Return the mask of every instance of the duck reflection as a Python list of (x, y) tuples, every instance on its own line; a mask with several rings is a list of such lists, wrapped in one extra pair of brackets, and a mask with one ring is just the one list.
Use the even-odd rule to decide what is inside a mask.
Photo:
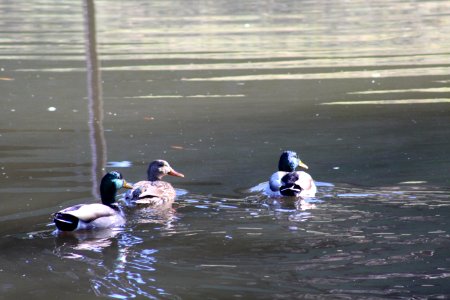
[(317, 208), (316, 205), (317, 201), (313, 199), (305, 199), (293, 197), (273, 198), (266, 198), (263, 203), (267, 204), (268, 205), (274, 209), (284, 209), (288, 210), (290, 209), (294, 210), (303, 211)]
[(132, 210), (129, 215), (130, 221), (138, 225), (149, 224), (154, 224), (161, 225), (160, 229), (166, 230), (173, 229), (175, 223), (178, 219), (176, 214), (176, 210), (172, 208), (157, 208), (143, 207), (139, 207)]
[[(80, 262), (71, 268), (77, 268), (81, 267), (87, 274), (93, 290), (97, 296), (117, 297), (122, 298), (136, 297), (138, 295), (152, 295), (159, 292), (161, 289), (155, 286), (153, 272), (157, 270), (154, 265), (157, 261), (156, 256), (158, 249), (139, 247), (138, 245), (143, 243), (143, 239), (134, 234), (130, 230), (118, 229), (103, 229), (105, 230), (69, 232), (55, 232), (56, 236), (55, 240), (56, 242), (54, 253), (61, 258)], [(86, 263), (88, 267), (83, 267)]]
[(64, 258), (78, 258), (80, 255), (73, 255), (70, 252), (66, 253), (67, 248), (69, 251), (76, 250), (84, 250), (96, 252), (100, 252), (104, 249), (114, 246), (117, 242), (117, 235), (123, 231), (121, 228), (106, 228), (108, 229), (94, 230), (85, 230), (73, 232), (55, 231), (56, 241), (55, 253)]

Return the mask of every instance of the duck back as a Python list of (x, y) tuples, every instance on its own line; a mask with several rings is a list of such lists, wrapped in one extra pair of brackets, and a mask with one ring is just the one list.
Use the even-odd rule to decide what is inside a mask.
[(301, 194), (302, 188), (298, 183), (299, 178), (299, 174), (296, 172), (290, 172), (283, 176), (281, 179), (282, 184), (280, 188), (280, 194), (284, 196), (293, 196), (295, 197)]

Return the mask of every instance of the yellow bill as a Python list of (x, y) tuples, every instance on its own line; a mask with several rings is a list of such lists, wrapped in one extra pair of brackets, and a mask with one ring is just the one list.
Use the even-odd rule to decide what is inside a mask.
[(309, 169), (307, 168), (309, 167), (300, 160), (298, 162), (299, 166), (305, 169)]
[(133, 186), (124, 180), (123, 183), (123, 188), (132, 189), (133, 187)]

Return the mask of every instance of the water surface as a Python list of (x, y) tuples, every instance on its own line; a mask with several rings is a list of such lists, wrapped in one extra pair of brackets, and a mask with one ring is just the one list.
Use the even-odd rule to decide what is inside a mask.
[[(444, 298), (449, 296), (448, 218), (449, 214), (449, 103), (450, 4), (445, 1), (243, 1), (95, 1), (95, 11), (91, 1), (55, 3), (44, 0), (23, 2), (7, 1), (0, 2), (0, 102), (0, 188), (2, 203), (0, 214), (0, 296), (4, 298), (32, 296), (38, 299), (88, 297), (187, 299), (203, 297), (214, 299), (247, 298)], [(129, 223), (122, 229), (70, 236), (54, 235), (50, 214), (67, 205), (95, 201), (98, 177), (106, 170), (119, 169), (130, 182), (142, 179), (149, 161), (164, 157), (187, 178), (170, 180), (181, 192), (173, 211), (154, 212), (148, 209), (127, 209)], [(305, 206), (277, 202), (247, 190), (265, 181), (274, 170), (282, 149), (296, 149), (320, 184), (318, 196)]]

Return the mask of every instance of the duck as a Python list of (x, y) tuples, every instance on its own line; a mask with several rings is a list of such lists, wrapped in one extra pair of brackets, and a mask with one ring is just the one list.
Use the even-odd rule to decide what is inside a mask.
[(118, 190), (122, 188), (132, 189), (132, 186), (124, 180), (122, 174), (116, 171), (111, 171), (104, 175), (100, 185), (101, 203), (80, 204), (69, 207), (57, 212), (53, 216), (54, 223), (59, 231), (73, 231), (97, 229), (102, 229), (121, 226), (125, 223), (125, 217), (117, 204), (115, 198)]
[(271, 191), (279, 196), (296, 197), (314, 197), (316, 193), (317, 189), (314, 181), (310, 175), (303, 171), (295, 171), (298, 166), (308, 170), (308, 166), (300, 160), (298, 155), (295, 151), (287, 150), (288, 151), (283, 151), (280, 157), (278, 165), (278, 171), (272, 174), (269, 180), (269, 187)]
[(158, 159), (150, 163), (147, 170), (147, 180), (137, 182), (133, 186), (125, 195), (125, 201), (129, 203), (133, 202), (137, 204), (145, 204), (154, 207), (169, 207), (174, 202), (176, 195), (176, 191), (170, 183), (162, 180), (163, 177), (167, 175), (184, 178), (184, 174), (175, 171), (166, 160)]

